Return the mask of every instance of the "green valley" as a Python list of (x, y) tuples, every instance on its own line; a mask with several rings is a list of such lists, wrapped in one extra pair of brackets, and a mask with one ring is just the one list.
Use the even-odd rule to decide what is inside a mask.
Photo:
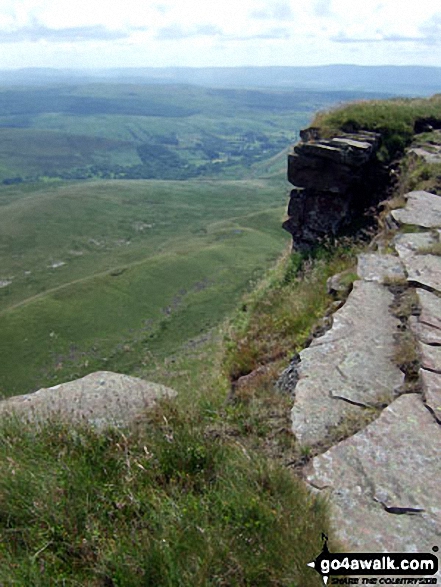
[[(0, 423), (0, 584), (24, 586), (161, 587), (286, 587), (323, 585), (322, 577), (308, 566), (329, 538), (330, 552), (346, 552), (346, 541), (339, 543), (330, 504), (323, 491), (310, 492), (302, 478), (306, 466), (321, 448), (301, 443), (292, 431), (292, 395), (274, 384), (293, 356), (288, 375), (296, 380), (298, 354), (329, 327), (331, 309), (341, 308), (345, 293), (335, 297), (325, 288), (329, 277), (339, 275), (340, 284), (352, 287), (358, 255), (372, 235), (368, 232), (319, 244), (308, 256), (291, 252), (291, 237), (281, 229), (289, 186), (285, 179), (287, 149), (314, 112), (348, 99), (368, 97), (366, 93), (294, 90), (204, 88), (186, 85), (87, 83), (0, 88), (0, 398), (32, 392), (99, 371), (124, 373), (174, 388), (177, 398), (160, 400), (127, 426), (98, 429), (86, 417), (94, 412), (82, 403), (84, 423), (63, 422), (59, 414), (34, 426), (27, 401), (29, 420), (5, 416)], [(364, 102), (318, 114), (314, 122), (327, 137), (351, 127), (380, 131), (385, 141), (379, 155), (388, 165), (409, 142), (417, 122), (424, 127), (439, 119), (439, 100)], [(404, 190), (439, 184), (438, 168), (412, 160), (402, 163), (396, 200)], [(379, 411), (363, 405), (363, 418), (345, 421), (330, 433), (332, 444), (350, 436)], [(404, 315), (413, 301), (403, 297), (395, 310)], [(134, 400), (125, 386), (119, 409)], [(104, 404), (99, 387), (91, 391)], [(63, 402), (76, 401), (60, 393)]]
[[(105, 83), (107, 84), (69, 85), (49, 87), (0, 87), (0, 182), (10, 184), (55, 178), (68, 179), (111, 178), (124, 179), (184, 179), (207, 176), (240, 178), (249, 177), (249, 168), (283, 151), (297, 139), (296, 131), (305, 125), (314, 111), (354, 97), (354, 92), (328, 92), (257, 89), (214, 89), (183, 85), (138, 85)], [(360, 91), (356, 96), (363, 97), (369, 95)]]
[(287, 239), (279, 228), (285, 197), (281, 180), (247, 181), (189, 181), (185, 182), (137, 181), (113, 181), (31, 186), (25, 185), (3, 187), (1, 194), (0, 241), (1, 269), (0, 308), (1, 392), (10, 395), (78, 376), (95, 369), (131, 370), (151, 352), (172, 353), (181, 345), (218, 324), (234, 306), (251, 279), (255, 279), (280, 253)]
[(253, 283), (283, 251), (289, 239), (280, 228), (285, 208), (287, 185), (284, 180), (287, 150), (314, 111), (353, 96), (353, 92), (270, 89), (229, 89), (170, 84), (119, 84), (110, 82), (45, 86), (4, 86), (0, 91), (0, 393), (5, 396), (27, 392), (102, 369), (134, 373), (181, 350), (222, 322)]

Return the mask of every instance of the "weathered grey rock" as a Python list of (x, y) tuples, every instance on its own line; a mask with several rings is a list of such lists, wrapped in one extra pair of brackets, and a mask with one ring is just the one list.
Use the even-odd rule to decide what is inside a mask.
[(340, 162), (342, 158), (340, 153), (342, 152), (340, 148), (336, 146), (332, 146), (323, 141), (315, 142), (301, 143), (295, 145), (294, 150), (295, 153), (309, 157), (315, 156), (321, 158), (329, 159), (333, 161)]
[(431, 410), (436, 419), (441, 423), (441, 375), (421, 368), (420, 373), (425, 401), (426, 404)]
[(441, 257), (437, 255), (423, 253), (424, 250), (437, 242), (434, 236), (430, 233), (399, 234), (394, 240), (396, 249), (403, 263), (408, 276), (408, 282), (422, 285), (437, 291), (441, 293)]
[(127, 424), (139, 417), (144, 411), (153, 407), (158, 399), (162, 397), (174, 397), (177, 393), (169, 388), (137, 378), (112, 372), (96, 372), (80, 379), (61, 384), (50, 388), (41, 389), (35, 393), (12, 397), (0, 402), (0, 415), (15, 414), (30, 421), (39, 421), (56, 417), (72, 421), (82, 422), (86, 421), (98, 427)]
[(345, 544), (349, 551), (368, 552), (431, 552), (433, 546), (440, 543), (441, 531), (441, 427), (425, 407), (417, 394), (401, 396), (385, 409), (379, 418), (357, 434), (333, 447), (325, 453), (313, 459), (306, 476), (307, 483), (329, 495), (333, 525), (337, 538)]
[(434, 328), (441, 329), (441, 298), (432, 293), (422, 289), (417, 289), (417, 294), (418, 300), (421, 310), (419, 317), (420, 322), (433, 326)]
[(335, 145), (346, 150), (350, 149), (354, 149), (359, 151), (371, 153), (372, 149), (372, 143), (363, 140), (347, 137), (336, 137), (330, 140), (331, 145)]
[(411, 330), (417, 339), (418, 340), (428, 345), (437, 344), (441, 345), (441, 330), (430, 325), (423, 323), (419, 321), (418, 317), (414, 316), (409, 316), (409, 325)]
[(333, 327), (321, 337), (314, 340), (310, 347), (300, 353), (301, 361), (297, 369), (299, 377), (295, 390), (295, 401), (292, 411), (292, 429), (301, 444), (312, 445), (325, 441), (330, 429), (338, 425), (346, 416), (356, 416), (364, 407), (373, 406), (392, 398), (394, 390), (403, 383), (403, 374), (392, 362), (394, 343), (393, 335), (399, 322), (389, 314), (389, 306), (394, 298), (385, 287), (374, 283), (359, 281), (354, 283), (354, 287), (345, 305), (333, 315)]
[[(306, 188), (313, 191), (328, 192), (337, 194), (345, 190), (347, 185), (353, 182), (354, 170), (348, 166), (343, 164), (337, 164), (332, 160), (321, 157), (313, 157), (295, 152), (288, 155), (288, 179), (292, 185)], [(338, 152), (337, 148), (332, 152)]]
[(346, 134), (327, 140), (320, 139), (318, 129), (307, 129), (300, 133), (303, 141), (294, 146), (293, 152), (288, 155), (288, 179), (295, 187), (291, 194), (288, 210), (288, 219), (282, 226), (293, 236), (293, 248), (301, 250), (308, 250), (322, 239), (335, 236), (363, 214), (364, 210), (377, 202), (378, 195), (387, 178), (385, 171), (375, 157), (380, 138), (376, 133), (356, 133)]
[(425, 191), (414, 191), (406, 195), (407, 202), (404, 208), (392, 210), (391, 214), (395, 220), (401, 224), (414, 225), (429, 228), (434, 228), (441, 227), (441, 197)]
[(352, 135), (351, 137), (345, 136), (341, 136), (326, 140), (321, 139), (312, 141), (298, 143), (294, 148), (294, 152), (302, 156), (329, 159), (337, 163), (353, 166), (360, 166), (367, 162), (370, 158), (376, 146), (375, 141), (366, 141), (364, 136), (360, 136)]
[(418, 287), (416, 291), (420, 308), (420, 314), (418, 317), (412, 316), (410, 319), (410, 326), (416, 337), (422, 342), (428, 344), (437, 344), (441, 345), (441, 298), (434, 294)]
[(370, 144), (375, 149), (379, 148), (381, 141), (381, 137), (380, 133), (372, 132), (374, 131), (359, 130), (358, 132), (350, 133), (345, 133), (344, 137), (348, 139), (353, 139), (351, 140), (366, 142)]
[(429, 164), (435, 164), (441, 162), (441, 150), (436, 149), (432, 152), (425, 149), (416, 147), (416, 148), (409, 149), (408, 154), (412, 156), (412, 155), (417, 159), (421, 159), (425, 162)]
[(418, 344), (421, 366), (425, 369), (436, 372), (441, 373), (441, 347), (430, 345), (420, 342)]
[(380, 283), (385, 283), (392, 282), (395, 280), (404, 280), (406, 277), (402, 264), (399, 257), (389, 254), (382, 255), (375, 253), (359, 254), (358, 257), (357, 272), (360, 278), (366, 281), (372, 281)]
[(335, 296), (344, 297), (349, 293), (353, 286), (353, 280), (350, 279), (352, 272), (350, 269), (345, 271), (341, 272), (334, 275), (329, 278), (326, 283), (327, 293)]

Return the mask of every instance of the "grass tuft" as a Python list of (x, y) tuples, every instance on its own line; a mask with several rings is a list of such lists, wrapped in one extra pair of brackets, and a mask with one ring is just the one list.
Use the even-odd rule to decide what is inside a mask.
[(379, 159), (387, 163), (391, 161), (405, 149), (411, 142), (414, 135), (415, 123), (419, 120), (427, 118), (441, 120), (441, 97), (437, 95), (429, 99), (402, 99), (360, 101), (344, 105), (332, 110), (318, 113), (312, 123), (313, 127), (319, 127), (323, 136), (331, 136), (339, 132), (356, 132), (360, 130), (367, 130), (381, 133), (382, 139), (382, 146), (379, 152)]
[(269, 276), (247, 299), (230, 323), (227, 333), (225, 367), (230, 380), (234, 381), (252, 372), (261, 365), (288, 358), (305, 346), (314, 326), (325, 313), (327, 307), (333, 300), (326, 292), (326, 281), (331, 276), (346, 270), (355, 264), (355, 249), (347, 246), (318, 249), (312, 259), (304, 259), (298, 254), (291, 255), (288, 251)]
[(191, 417), (165, 402), (150, 417), (150, 425), (136, 431), (109, 430), (99, 433), (88, 427), (70, 427), (55, 421), (39, 429), (25, 429), (16, 421), (2, 422), (0, 429), (0, 558), (0, 583), (11, 585), (72, 585), (133, 587), (139, 585), (166, 586), (244, 585), (251, 586), (284, 585), (319, 585), (319, 580), (305, 565), (319, 552), (321, 531), (326, 530), (326, 508), (323, 501), (314, 497), (287, 471), (230, 440), (208, 434), (203, 417)]

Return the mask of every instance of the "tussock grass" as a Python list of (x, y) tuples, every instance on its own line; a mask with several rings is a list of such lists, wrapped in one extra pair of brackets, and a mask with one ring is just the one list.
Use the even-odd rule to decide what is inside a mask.
[(315, 324), (324, 314), (332, 299), (326, 292), (326, 279), (355, 265), (355, 249), (347, 246), (340, 247), (318, 250), (312, 259), (303, 259), (300, 255), (287, 252), (266, 280), (246, 300), (231, 322), (228, 332), (226, 346), (227, 350), (225, 363), (230, 379), (235, 380), (251, 372), (260, 365), (291, 356), (305, 345)]
[(410, 156), (408, 156), (401, 161), (401, 171), (398, 189), (400, 194), (404, 194), (411, 191), (422, 190), (441, 195), (441, 163), (427, 163), (420, 159)]
[(87, 427), (70, 427), (54, 421), (39, 429), (23, 428), (17, 421), (2, 422), (0, 429), (0, 582), (5, 585), (34, 585), (137, 586), (276, 585), (320, 585), (319, 577), (305, 565), (319, 552), (321, 531), (326, 531), (325, 502), (310, 495), (303, 486), (284, 469), (247, 450), (238, 442), (207, 433), (208, 420), (201, 415), (189, 415), (164, 402), (151, 416), (148, 425), (133, 431), (109, 430), (101, 434)]

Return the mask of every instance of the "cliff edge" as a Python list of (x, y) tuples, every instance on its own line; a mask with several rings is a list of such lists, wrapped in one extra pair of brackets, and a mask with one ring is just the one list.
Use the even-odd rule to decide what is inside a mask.
[[(423, 190), (415, 190), (401, 195), (396, 207), (383, 216), (384, 229), (367, 252), (358, 256), (357, 278), (345, 303), (333, 316), (331, 328), (302, 351), (281, 377), (281, 386), (290, 390), (293, 396), (292, 429), (298, 441), (315, 455), (304, 469), (304, 478), (314, 492), (326, 494), (329, 499), (336, 535), (350, 552), (431, 552), (441, 537), (441, 339), (441, 195)], [(379, 185), (374, 177), (372, 190), (370, 184), (378, 164), (375, 155), (382, 139), (375, 133), (343, 134), (325, 142), (314, 129), (306, 131), (288, 161), (288, 176), (291, 183), (299, 185), (291, 193), (288, 211), (289, 219), (283, 226), (293, 234), (293, 248), (308, 248), (322, 238), (337, 235), (344, 225), (354, 221), (361, 208), (372, 203)], [(441, 133), (437, 132), (408, 151), (408, 161), (419, 157), (425, 167), (440, 164), (434, 150), (441, 142)], [(337, 440), (345, 428), (359, 430), (341, 442)]]

